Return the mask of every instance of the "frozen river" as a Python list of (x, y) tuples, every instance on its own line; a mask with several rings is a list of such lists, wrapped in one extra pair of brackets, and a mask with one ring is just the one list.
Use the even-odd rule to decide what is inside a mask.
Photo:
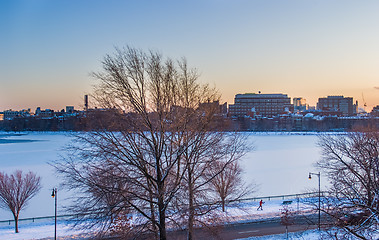
[[(317, 135), (308, 134), (268, 133), (251, 133), (249, 139), (256, 149), (244, 157), (242, 164), (245, 174), (246, 181), (253, 181), (259, 185), (258, 190), (254, 196), (264, 196), (301, 193), (309, 189), (313, 189), (317, 187), (317, 178), (308, 181), (308, 172), (312, 171), (314, 172), (318, 171), (313, 164), (320, 158), (319, 150), (316, 144), (317, 140)], [(54, 215), (54, 202), (51, 196), (52, 189), (58, 186), (60, 181), (55, 175), (53, 168), (48, 163), (59, 159), (59, 155), (63, 146), (70, 141), (70, 136), (64, 133), (30, 133), (5, 137), (6, 133), (0, 133), (0, 170), (4, 172), (10, 173), (17, 169), (36, 172), (42, 179), (42, 189), (37, 196), (33, 198), (27, 208), (21, 212), (20, 218)], [(58, 193), (59, 205), (63, 205), (68, 202), (67, 198), (70, 194), (60, 191)], [(0, 209), (0, 220), (11, 219), (12, 217), (11, 212)], [(326, 183), (326, 179), (322, 177), (322, 187)]]

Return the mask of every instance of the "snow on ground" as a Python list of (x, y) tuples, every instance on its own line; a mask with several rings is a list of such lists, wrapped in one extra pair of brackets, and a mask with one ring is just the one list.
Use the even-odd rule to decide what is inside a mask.
[[(0, 227), (0, 239), (13, 240), (20, 240), (43, 239), (54, 239), (54, 221), (50, 222), (40, 223), (30, 223), (25, 225), (21, 224), (19, 227), (19, 233), (15, 233), (13, 225), (5, 227), (3, 226)], [(71, 225), (68, 225), (64, 222), (57, 222), (57, 239), (80, 239), (86, 237), (92, 236), (92, 234), (89, 234), (82, 230), (73, 229)]]
[[(266, 219), (280, 217), (281, 212), (283, 208), (283, 199), (276, 199), (268, 201), (264, 200), (263, 210), (257, 210), (259, 203), (259, 199), (256, 201), (252, 201), (243, 203), (235, 204), (231, 206), (226, 208), (226, 212), (224, 213), (221, 212), (220, 214), (226, 222), (230, 223), (241, 222), (245, 222), (255, 220)], [(300, 202), (301, 201), (297, 202), (297, 199), (286, 199), (286, 201), (292, 201), (292, 203), (285, 206), (292, 211), (300, 211), (304, 212), (309, 210), (308, 206)]]
[[(20, 229), (20, 233), (14, 233), (14, 229), (6, 229), (0, 228), (0, 239), (15, 240), (35, 240), (39, 239), (44, 240), (49, 240), (54, 238), (54, 224), (41, 224), (39, 225), (35, 225), (25, 226)], [(57, 226), (57, 239), (84, 239), (94, 235), (92, 234), (83, 232), (82, 230), (73, 230), (70, 226), (60, 222)], [(289, 239), (308, 240), (313, 240), (326, 239), (325, 236), (320, 238), (323, 234), (315, 230), (307, 230), (309, 231), (289, 233)], [(259, 237), (253, 237), (241, 239), (239, 240), (269, 240), (286, 239), (286, 234), (278, 234), (276, 235), (271, 235)]]
[[(301, 232), (297, 232), (289, 233), (288, 235), (288, 239), (295, 240), (312, 240), (327, 239), (327, 236), (321, 232), (320, 232), (317, 230), (309, 230), (307, 231)], [(287, 238), (286, 234), (277, 234), (275, 235), (271, 235), (259, 237), (253, 237), (241, 239), (238, 240), (270, 240), (287, 239)]]
[[(263, 210), (257, 210), (259, 204), (258, 201), (253, 201), (239, 204), (235, 204), (226, 208), (226, 213), (221, 214), (224, 218), (223, 222), (228, 223), (234, 223), (243, 222), (273, 218), (280, 216), (281, 210), (283, 208), (282, 199), (275, 199), (277, 200), (266, 201), (263, 205)], [(34, 222), (24, 223), (21, 221), (19, 225), (19, 234), (14, 233), (14, 228), (13, 221), (11, 224), (5, 223), (0, 224), (0, 239), (18, 240), (41, 239), (47, 238), (51, 239), (54, 235), (54, 219), (43, 222)], [(59, 221), (57, 228), (57, 235), (62, 239), (79, 239), (90, 236), (87, 231), (72, 229), (72, 225), (67, 225), (65, 221)], [(292, 203), (287, 206), (294, 211), (299, 207), (303, 212), (307, 207), (301, 203), (297, 203), (296, 199), (292, 199)], [(267, 238), (270, 239), (280, 239), (282, 236), (276, 236), (277, 238)], [(311, 238), (303, 238), (306, 239), (313, 239)]]

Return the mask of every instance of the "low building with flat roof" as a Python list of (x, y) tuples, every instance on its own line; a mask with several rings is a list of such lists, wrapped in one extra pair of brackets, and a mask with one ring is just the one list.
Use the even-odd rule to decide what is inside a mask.
[(317, 106), (317, 110), (321, 111), (325, 114), (332, 113), (339, 116), (352, 116), (357, 114), (358, 103), (357, 100), (355, 105), (353, 102), (353, 98), (351, 97), (337, 96), (329, 96), (325, 98), (319, 98), (318, 101)]
[(245, 94), (239, 94), (235, 95), (234, 104), (229, 104), (229, 116), (241, 117), (246, 115), (251, 116), (258, 115), (264, 117), (271, 117), (286, 113), (293, 112), (293, 106), (291, 103), (291, 99), (285, 94), (263, 94), (247, 93)]

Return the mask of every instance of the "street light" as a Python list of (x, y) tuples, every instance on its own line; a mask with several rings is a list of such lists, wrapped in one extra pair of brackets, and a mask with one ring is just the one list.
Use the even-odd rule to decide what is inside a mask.
[(57, 188), (54, 188), (51, 195), (54, 199), (55, 197), (55, 224), (54, 239), (55, 240), (57, 239)]
[(321, 220), (321, 216), (320, 199), (321, 195), (320, 184), (320, 176), (321, 176), (320, 172), (316, 173), (313, 173), (309, 172), (309, 177), (307, 178), (311, 179), (313, 174), (318, 176), (318, 184), (319, 188), (318, 195), (318, 230), (320, 231)]

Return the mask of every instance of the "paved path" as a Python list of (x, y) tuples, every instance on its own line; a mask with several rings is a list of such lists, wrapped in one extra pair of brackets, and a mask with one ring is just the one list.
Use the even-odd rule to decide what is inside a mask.
[[(195, 239), (215, 239), (228, 240), (246, 238), (250, 237), (277, 234), (282, 234), (286, 232), (285, 227), (278, 222), (264, 222), (260, 223), (249, 223), (229, 225), (225, 226), (215, 227), (211, 229), (196, 229), (195, 234)], [(289, 226), (289, 232), (303, 231), (317, 228), (317, 225), (309, 225), (305, 223), (301, 223)], [(172, 233), (168, 236), (173, 239), (186, 239), (186, 231)]]

